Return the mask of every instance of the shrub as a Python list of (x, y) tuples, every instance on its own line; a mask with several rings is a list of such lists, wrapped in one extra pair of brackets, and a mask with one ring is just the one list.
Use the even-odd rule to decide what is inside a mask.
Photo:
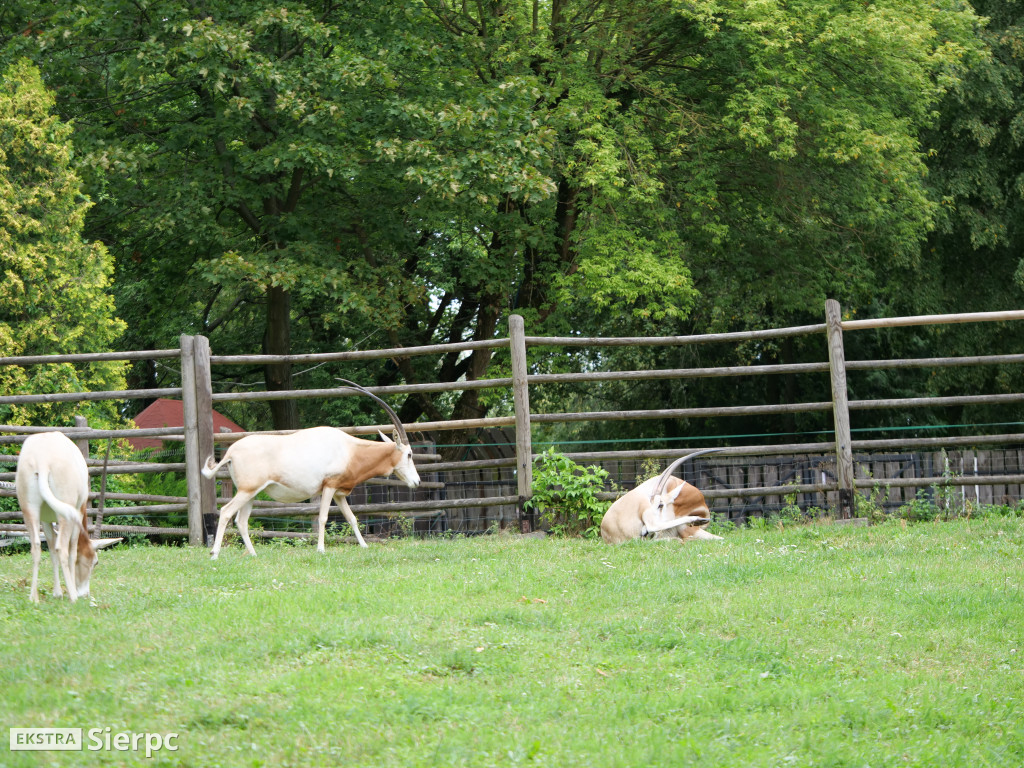
[(580, 465), (551, 447), (535, 461), (531, 499), (525, 506), (539, 513), (541, 522), (555, 535), (593, 537), (598, 535), (602, 518), (611, 503), (597, 499), (597, 493), (603, 491), (609, 478), (609, 473), (601, 467)]

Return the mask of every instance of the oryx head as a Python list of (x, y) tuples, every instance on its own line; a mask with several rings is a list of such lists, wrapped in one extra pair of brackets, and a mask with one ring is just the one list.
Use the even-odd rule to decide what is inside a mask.
[(122, 541), (122, 538), (90, 539), (84, 527), (79, 530), (79, 539), (76, 552), (76, 559), (72, 566), (75, 570), (76, 584), (78, 597), (88, 597), (90, 593), (90, 586), (91, 576), (98, 561), (98, 550), (114, 545)]
[(402, 454), (392, 470), (409, 488), (417, 488), (421, 481), (419, 475), (412, 458), (412, 449), (404, 426), (395, 412), (385, 401), (362, 386), (345, 379), (338, 379), (379, 403), (388, 414), (395, 428), (395, 439), (389, 438), (378, 430), (379, 435), (383, 441), (394, 444), (395, 449)]
[(693, 515), (677, 515), (674, 505), (677, 498), (686, 485), (685, 481), (678, 484), (671, 490), (666, 490), (670, 479), (675, 469), (684, 463), (698, 456), (718, 451), (721, 449), (713, 448), (693, 452), (672, 462), (660, 476), (650, 497), (648, 509), (642, 514), (643, 526), (641, 536), (653, 536), (662, 531), (679, 528), (684, 525), (705, 525), (711, 521), (709, 517)]

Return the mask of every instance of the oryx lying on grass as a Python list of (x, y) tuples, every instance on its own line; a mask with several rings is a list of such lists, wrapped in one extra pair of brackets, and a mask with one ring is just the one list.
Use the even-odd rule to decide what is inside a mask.
[(641, 537), (663, 539), (677, 538), (682, 541), (689, 539), (722, 539), (700, 527), (710, 523), (710, 512), (703, 495), (697, 488), (672, 475), (673, 471), (683, 463), (697, 456), (713, 452), (720, 449), (706, 449), (691, 453), (671, 463), (662, 474), (644, 482), (615, 501), (604, 515), (601, 527), (601, 536), (606, 543), (616, 544)]
[(211, 551), (212, 560), (218, 557), (227, 524), (234, 516), (248, 554), (255, 555), (248, 533), (247, 525), (254, 497), (263, 490), (275, 500), (292, 503), (304, 501), (320, 493), (318, 552), (325, 552), (324, 536), (331, 499), (335, 500), (352, 529), (360, 546), (367, 546), (360, 533), (356, 518), (346, 501), (355, 486), (370, 478), (394, 473), (410, 488), (418, 487), (420, 481), (406, 432), (397, 415), (385, 402), (359, 385), (345, 381), (382, 405), (392, 420), (397, 434), (397, 443), (379, 432), (382, 442), (359, 439), (333, 427), (318, 427), (302, 430), (286, 435), (250, 435), (233, 444), (218, 463), (210, 456), (201, 472), (210, 479), (225, 463), (238, 492), (221, 510), (215, 538)]
[(62, 597), (61, 572), (71, 601), (89, 596), (91, 575), (98, 559), (97, 550), (120, 542), (121, 538), (90, 540), (87, 530), (86, 507), (89, 490), (89, 477), (86, 462), (79, 448), (62, 433), (54, 431), (31, 435), (25, 441), (20, 452), (16, 472), (15, 489), (30, 541), (33, 564), (30, 601), (38, 603), (38, 572), (41, 555), (39, 532), (41, 522), (53, 566), (53, 596)]

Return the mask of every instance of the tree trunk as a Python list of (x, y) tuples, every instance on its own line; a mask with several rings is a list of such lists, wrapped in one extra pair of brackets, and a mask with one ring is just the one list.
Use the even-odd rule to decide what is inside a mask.
[[(264, 339), (264, 353), (272, 355), (290, 355), (290, 313), (291, 301), (290, 292), (280, 287), (271, 286), (267, 291), (267, 321)], [(270, 406), (274, 429), (300, 429), (296, 400), (271, 400)], [(265, 365), (265, 383), (268, 391), (289, 390), (293, 388), (290, 362)]]
[[(482, 297), (474, 340), (490, 339), (494, 337), (500, 315), (500, 301), (498, 296)], [(480, 405), (480, 390), (467, 390), (462, 392), (455, 404), (450, 418), (454, 420), (480, 418), (485, 415), (487, 409)], [(443, 433), (438, 446), (439, 452), (445, 460), (457, 460), (464, 454), (465, 448), (446, 447), (446, 444), (463, 445), (474, 439), (477, 430), (457, 430)], [(485, 377), (493, 352), (489, 349), (476, 349), (470, 355), (465, 375), (467, 380), (473, 381)]]

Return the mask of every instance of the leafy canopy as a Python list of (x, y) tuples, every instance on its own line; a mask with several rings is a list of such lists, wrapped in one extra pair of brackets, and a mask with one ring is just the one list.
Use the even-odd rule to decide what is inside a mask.
[[(53, 115), (54, 99), (44, 86), (37, 68), (25, 59), (7, 68), (0, 77), (0, 271), (0, 356), (40, 355), (106, 351), (112, 347), (125, 327), (115, 316), (113, 299), (108, 292), (113, 265), (103, 244), (83, 241), (82, 231), (89, 202), (81, 193), (81, 182), (72, 167), (71, 128)], [(13, 394), (21, 392), (65, 392), (125, 388), (123, 364), (99, 363), (90, 365), (0, 366), (0, 390)], [(69, 419), (71, 406), (44, 405), (40, 406), (1, 406), (0, 413), (5, 424)], [(117, 418), (109, 406), (91, 405), (83, 408), (95, 420)]]

